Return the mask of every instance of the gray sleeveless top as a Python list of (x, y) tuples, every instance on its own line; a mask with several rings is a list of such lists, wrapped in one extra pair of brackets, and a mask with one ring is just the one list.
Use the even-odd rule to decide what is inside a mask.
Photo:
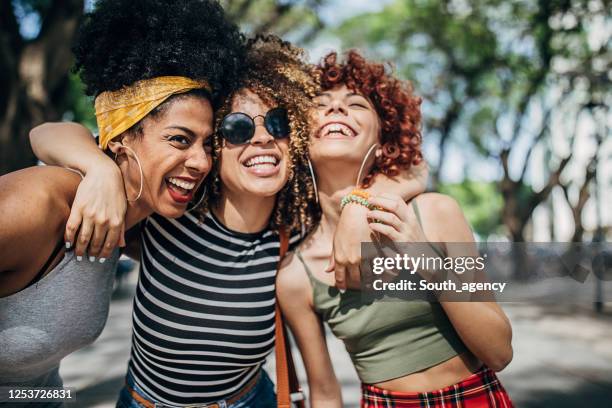
[(115, 268), (119, 257), (119, 251), (115, 250), (105, 263), (89, 262), (86, 257), (80, 262), (76, 261), (75, 251), (66, 252), (59, 264), (39, 281), (12, 295), (0, 299), (0, 386), (57, 387), (63, 386), (58, 372), (60, 361), (67, 355), (93, 342), (100, 334), (106, 322), (113, 285)]

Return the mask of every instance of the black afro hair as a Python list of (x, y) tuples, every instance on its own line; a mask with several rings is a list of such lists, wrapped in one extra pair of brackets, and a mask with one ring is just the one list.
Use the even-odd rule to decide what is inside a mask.
[(104, 91), (113, 91), (142, 79), (168, 75), (183, 76), (199, 80), (207, 80), (213, 89), (213, 94), (218, 96), (230, 92), (237, 80), (239, 68), (245, 57), (245, 39), (236, 26), (228, 21), (222, 8), (217, 1), (209, 0), (98, 0), (92, 12), (87, 14), (81, 27), (73, 50), (76, 58), (75, 67), (86, 87), (86, 94), (95, 96)]

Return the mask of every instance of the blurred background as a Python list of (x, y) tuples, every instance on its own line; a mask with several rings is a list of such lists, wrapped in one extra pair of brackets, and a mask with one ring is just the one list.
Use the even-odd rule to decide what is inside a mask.
[[(412, 82), (416, 93), (423, 97), (424, 155), (430, 166), (430, 189), (446, 193), (459, 200), (480, 241), (587, 242), (610, 242), (612, 219), (612, 139), (610, 135), (612, 95), (612, 8), (609, 0), (350, 0), (227, 0), (221, 2), (229, 16), (249, 34), (273, 32), (307, 49), (313, 63), (330, 51), (358, 48), (369, 57), (389, 61), (400, 77)], [(4, 0), (0, 2), (0, 175), (37, 163), (28, 144), (28, 130), (45, 121), (72, 120), (95, 128), (92, 100), (84, 96), (79, 78), (71, 71), (70, 45), (83, 13), (94, 6), (91, 0)], [(573, 305), (503, 304), (514, 325), (515, 360), (500, 375), (518, 406), (611, 406), (612, 393), (612, 295), (594, 287), (593, 302)], [(83, 389), (83, 406), (111, 406), (125, 370), (129, 347), (131, 298), (136, 274), (131, 274), (117, 292), (108, 326), (99, 342), (69, 357), (63, 369), (68, 383)], [(347, 406), (358, 406), (357, 380), (341, 344), (330, 338)]]
[[(609, 237), (612, 214), (609, 209), (612, 198), (611, 78), (612, 60), (610, 45), (612, 34), (611, 3), (607, 0), (453, 0), (354, 0), (349, 2), (336, 0), (222, 0), (228, 15), (248, 33), (274, 32), (306, 48), (314, 62), (331, 50), (359, 48), (370, 57), (390, 61), (401, 78), (410, 80), (423, 100), (425, 156), (431, 167), (431, 188), (451, 194), (459, 200), (480, 239), (509, 239), (513, 241), (581, 241), (593, 239), (598, 234)], [(70, 45), (84, 11), (94, 6), (91, 0), (4, 0), (0, 5), (0, 175), (36, 163), (26, 138), (30, 128), (45, 121), (74, 120), (95, 128), (92, 101), (83, 95), (79, 79), (71, 70)]]

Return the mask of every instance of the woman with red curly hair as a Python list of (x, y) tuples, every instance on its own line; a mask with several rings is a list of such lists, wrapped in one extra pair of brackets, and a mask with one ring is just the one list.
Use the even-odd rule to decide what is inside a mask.
[[(362, 407), (489, 407), (511, 407), (512, 403), (494, 372), (503, 369), (512, 359), (511, 324), (496, 302), (388, 301), (367, 301), (361, 291), (336, 289), (333, 276), (325, 272), (326, 263), (335, 244), (333, 235), (342, 213), (350, 207), (353, 214), (370, 220), (371, 232), (397, 242), (434, 242), (442, 245), (428, 244), (441, 258), (464, 256), (450, 242), (473, 243), (473, 235), (457, 203), (449, 197), (439, 194), (422, 194), (408, 204), (398, 196), (390, 194), (374, 196), (355, 188), (355, 181), (365, 188), (378, 173), (393, 177), (421, 162), (421, 99), (413, 94), (410, 85), (395, 78), (380, 64), (367, 61), (356, 51), (350, 51), (345, 62), (339, 62), (336, 53), (330, 53), (314, 71), (322, 89), (316, 100), (318, 122), (308, 150), (315, 174), (322, 214), (320, 223), (285, 261), (277, 279), (277, 295), (284, 314), (295, 336), (307, 370), (312, 407), (342, 406), (339, 383), (335, 377), (326, 345), (322, 321), (327, 322), (333, 333), (343, 341), (362, 383)], [(361, 178), (364, 167), (368, 175)]]

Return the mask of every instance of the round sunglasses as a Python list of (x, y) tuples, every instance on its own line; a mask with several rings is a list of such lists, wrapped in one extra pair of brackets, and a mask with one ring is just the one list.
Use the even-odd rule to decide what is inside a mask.
[(265, 115), (258, 115), (253, 117), (241, 112), (237, 112), (231, 113), (225, 116), (222, 121), (219, 130), (222, 137), (227, 141), (233, 144), (245, 144), (249, 142), (255, 133), (256, 124), (253, 119), (260, 117), (264, 117), (264, 126), (270, 135), (277, 139), (282, 139), (288, 137), (290, 132), (289, 121), (286, 108), (275, 108), (268, 111)]

